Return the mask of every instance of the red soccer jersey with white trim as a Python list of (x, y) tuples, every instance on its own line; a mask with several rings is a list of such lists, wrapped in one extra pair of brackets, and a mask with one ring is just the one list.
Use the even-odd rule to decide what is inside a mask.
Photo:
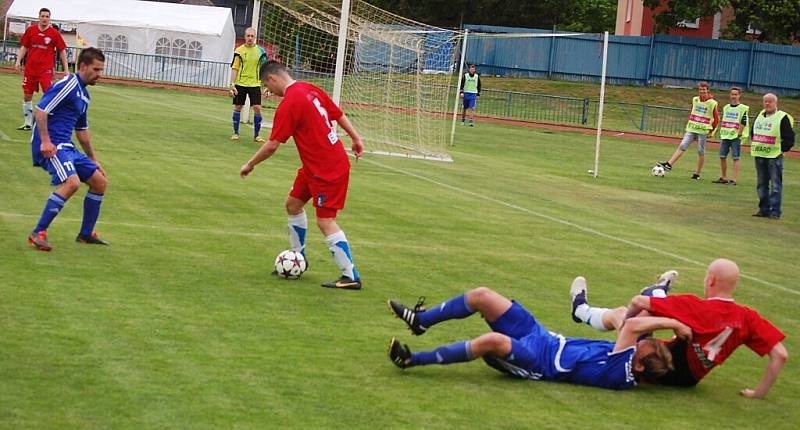
[(689, 326), (693, 332), (693, 338), (687, 350), (687, 357), (690, 369), (697, 380), (701, 379), (715, 366), (723, 363), (739, 345), (743, 344), (761, 356), (769, 353), (776, 344), (784, 339), (785, 335), (769, 321), (765, 319), (756, 311), (748, 307), (736, 304), (732, 299), (702, 299), (692, 294), (679, 294), (661, 298), (650, 298), (650, 308), (653, 315), (673, 318)]
[(35, 76), (47, 73), (53, 73), (55, 66), (55, 49), (60, 51), (65, 49), (66, 45), (59, 31), (49, 25), (44, 31), (40, 30), (37, 23), (27, 28), (21, 40), (21, 45), (27, 48), (28, 52), (25, 59), (25, 74)]
[(313, 84), (297, 81), (286, 88), (283, 99), (276, 110), (270, 139), (283, 143), (293, 136), (305, 172), (312, 177), (326, 181), (333, 181), (349, 173), (350, 163), (343, 145), (333, 129), (332, 122), (342, 117), (343, 113), (323, 90)]

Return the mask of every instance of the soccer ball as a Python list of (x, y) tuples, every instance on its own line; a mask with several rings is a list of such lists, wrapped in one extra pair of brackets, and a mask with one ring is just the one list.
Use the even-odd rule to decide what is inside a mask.
[(663, 166), (659, 165), (655, 165), (651, 170), (651, 172), (652, 176), (661, 177), (665, 176), (665, 170)]
[(291, 250), (285, 250), (278, 255), (275, 260), (275, 271), (278, 276), (288, 279), (297, 279), (304, 273), (307, 268), (307, 263), (303, 255), (299, 252)]

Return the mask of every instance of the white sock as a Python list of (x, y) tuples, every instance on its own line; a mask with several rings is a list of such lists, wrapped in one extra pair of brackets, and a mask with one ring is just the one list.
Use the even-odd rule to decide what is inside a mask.
[(603, 325), (603, 315), (610, 310), (607, 308), (592, 307), (587, 304), (582, 304), (577, 307), (575, 311), (575, 316), (588, 325), (600, 331), (610, 331)]
[(32, 126), (33, 120), (33, 110), (32, 101), (23, 101), (22, 105), (23, 107), (24, 125)]
[(349, 244), (343, 231), (341, 230), (326, 237), (326, 241), (336, 263), (340, 269), (343, 276), (345, 276), (351, 279), (359, 279), (358, 273), (353, 262), (352, 255), (350, 249)]
[(652, 297), (660, 298), (664, 298), (667, 297), (665, 290), (659, 288), (657, 289), (653, 289), (652, 292)]
[(304, 253), (305, 249), (305, 242), (308, 223), (306, 213), (307, 212), (303, 211), (299, 214), (295, 215), (288, 215), (288, 223), (289, 243), (292, 250), (298, 252)]

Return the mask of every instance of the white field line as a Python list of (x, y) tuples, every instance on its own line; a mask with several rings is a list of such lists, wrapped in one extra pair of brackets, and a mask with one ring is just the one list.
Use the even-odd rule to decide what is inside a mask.
[[(564, 225), (585, 233), (621, 243), (690, 264), (705, 268), (709, 262), (703, 262), (657, 248), (612, 235), (592, 228), (583, 226), (564, 219), (548, 215), (501, 200), (487, 196), (459, 187), (441, 182), (431, 178), (386, 165), (372, 159), (364, 159), (364, 161), (398, 173), (431, 183), (440, 187), (452, 190), (464, 195), (468, 195), (480, 200), (486, 201), (560, 224)], [(800, 295), (800, 291), (792, 289), (742, 273), (741, 277), (748, 280), (793, 294)]]
[[(364, 161), (392, 171), (416, 178), (463, 194), (469, 195), (478, 199), (490, 202), (556, 223), (568, 226), (588, 234), (601, 237), (651, 252), (693, 265), (705, 268), (708, 263), (696, 260), (626, 239), (615, 236), (559, 218), (544, 214), (510, 203), (438, 181), (424, 176), (392, 167), (370, 159), (365, 159)], [(742, 273), (741, 277), (791, 294), (800, 295), (800, 291), (795, 290)], [(99, 87), (97, 88), (123, 97), (140, 100), (139, 98), (106, 88)], [(147, 100), (148, 103), (175, 109), (177, 105)], [(218, 121), (227, 122), (218, 115), (203, 114), (204, 117)], [(118, 224), (132, 227), (151, 228), (160, 228), (155, 226), (128, 224)], [(177, 108), (179, 110), (198, 115), (197, 109)], [(250, 233), (223, 232), (227, 234), (254, 236)], [(192, 229), (186, 228), (187, 231), (209, 232), (205, 229)], [(182, 227), (169, 227), (176, 229), (182, 229)], [(1, 214), (0, 215), (9, 215), (14, 216), (15, 214)]]

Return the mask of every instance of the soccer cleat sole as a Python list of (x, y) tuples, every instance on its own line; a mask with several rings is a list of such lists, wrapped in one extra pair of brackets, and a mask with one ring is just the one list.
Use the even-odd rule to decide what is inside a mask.
[(395, 349), (401, 350), (405, 353), (410, 355), (410, 351), (408, 351), (408, 348), (403, 346), (396, 338), (392, 337), (390, 340), (388, 348), (388, 355), (393, 364), (394, 364), (399, 368), (404, 370), (410, 366), (410, 357), (404, 359), (399, 352), (395, 354)]

